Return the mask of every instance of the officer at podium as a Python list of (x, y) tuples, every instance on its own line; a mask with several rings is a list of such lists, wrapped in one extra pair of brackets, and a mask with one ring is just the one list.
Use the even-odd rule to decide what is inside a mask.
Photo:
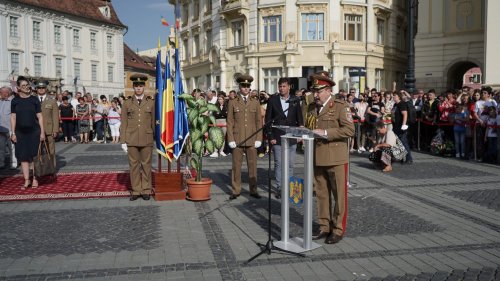
[[(348, 152), (348, 138), (354, 137), (354, 124), (348, 104), (344, 100), (336, 99), (332, 92), (332, 87), (336, 84), (328, 76), (323, 73), (319, 73), (311, 76), (312, 86), (316, 107), (312, 115), (316, 118), (313, 132), (317, 134), (325, 137), (325, 139), (317, 139), (315, 143), (315, 167), (314, 171), (315, 183), (318, 211), (318, 221), (320, 228), (313, 236), (313, 240), (325, 239), (325, 244), (333, 244), (338, 242), (342, 239), (345, 232), (347, 220), (347, 179), (349, 155)], [(330, 197), (335, 200), (335, 205), (332, 204)]]

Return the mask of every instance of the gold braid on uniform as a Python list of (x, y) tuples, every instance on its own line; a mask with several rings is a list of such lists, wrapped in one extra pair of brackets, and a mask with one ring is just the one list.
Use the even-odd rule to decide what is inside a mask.
[(316, 117), (312, 112), (308, 112), (306, 115), (306, 120), (305, 124), (306, 128), (310, 129), (311, 130), (315, 129)]

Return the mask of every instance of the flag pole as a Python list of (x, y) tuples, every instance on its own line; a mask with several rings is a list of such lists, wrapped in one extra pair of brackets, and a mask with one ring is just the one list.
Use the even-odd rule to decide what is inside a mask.
[[(157, 150), (158, 166), (158, 172), (161, 173), (162, 173), (162, 167), (161, 158), (162, 158), (160, 153)], [(158, 51), (161, 54), (161, 41), (159, 36), (158, 41)], [(158, 96), (159, 94), (158, 89), (156, 89), (157, 93)], [(157, 98), (159, 97), (155, 97), (155, 101)], [(161, 55), (159, 56), (161, 57)], [(161, 67), (161, 64), (160, 65)]]

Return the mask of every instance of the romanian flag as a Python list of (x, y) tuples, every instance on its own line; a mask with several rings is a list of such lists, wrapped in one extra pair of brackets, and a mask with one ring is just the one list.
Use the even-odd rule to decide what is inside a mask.
[(160, 137), (161, 143), (165, 149), (165, 153), (161, 155), (165, 157), (171, 161), (173, 160), (174, 132), (174, 110), (173, 87), (169, 61), (169, 51), (167, 51), (165, 66), (165, 75), (164, 79), (165, 83), (165, 87), (163, 92), (162, 109), (161, 113), (162, 120), (160, 121), (161, 133)]
[(161, 141), (161, 131), (162, 133), (161, 126), (163, 109), (164, 91), (164, 87), (165, 83), (163, 80), (163, 73), (162, 69), (161, 60), (160, 39), (158, 39), (158, 51), (156, 61), (156, 87), (155, 110), (155, 140), (157, 152), (164, 156), (166, 151), (164, 146)]
[(169, 25), (165, 18), (162, 16), (161, 17), (161, 24), (168, 27)]
[(184, 145), (189, 134), (189, 129), (187, 112), (185, 102), (184, 100), (180, 100), (179, 97), (183, 92), (180, 64), (178, 44), (176, 39), (175, 58), (175, 97), (174, 130), (174, 156), (177, 160), (181, 155)]

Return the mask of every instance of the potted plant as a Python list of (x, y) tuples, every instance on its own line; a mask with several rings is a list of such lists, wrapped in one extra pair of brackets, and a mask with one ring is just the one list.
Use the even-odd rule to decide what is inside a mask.
[(216, 126), (216, 120), (212, 113), (220, 111), (216, 105), (208, 103), (203, 99), (194, 100), (194, 97), (188, 94), (183, 94), (178, 97), (187, 102), (187, 108), (190, 136), (190, 140), (187, 146), (187, 154), (190, 156), (189, 165), (196, 170), (196, 178), (186, 180), (188, 188), (188, 199), (195, 201), (210, 200), (210, 190), (212, 182), (210, 178), (202, 178), (203, 156), (205, 150), (210, 154), (219, 149), (223, 146), (225, 137), (222, 129)]

